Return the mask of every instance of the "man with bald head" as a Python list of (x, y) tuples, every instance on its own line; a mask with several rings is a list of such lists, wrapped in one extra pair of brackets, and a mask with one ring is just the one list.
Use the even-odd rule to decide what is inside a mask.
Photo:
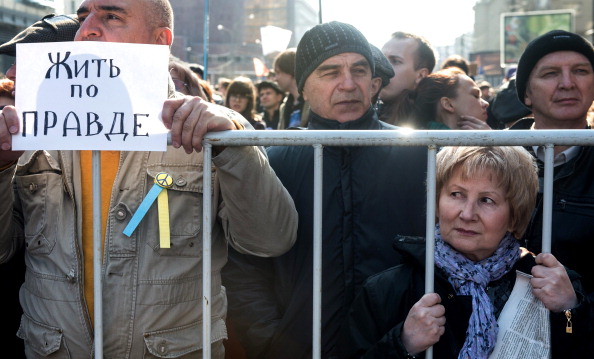
[[(104, 240), (101, 273), (103, 288), (103, 350), (105, 358), (137, 358), (156, 357), (201, 358), (203, 345), (212, 345), (213, 358), (224, 358), (226, 296), (221, 284), (220, 271), (226, 260), (228, 243), (239, 252), (259, 256), (280, 255), (289, 249), (295, 239), (296, 214), (292, 200), (270, 167), (265, 154), (258, 148), (250, 146), (240, 147), (213, 147), (213, 193), (206, 194), (213, 199), (212, 240), (212, 297), (209, 303), (212, 309), (210, 342), (202, 344), (202, 202), (203, 194), (201, 141), (207, 131), (240, 130), (250, 125), (237, 113), (194, 97), (176, 94), (171, 79), (168, 90), (169, 98), (163, 105), (162, 120), (171, 133), (172, 143), (165, 152), (102, 151), (101, 162), (102, 211)], [(16, 108), (9, 106), (4, 108), (0, 118), (0, 196), (0, 261), (8, 260), (22, 245), (26, 247), (27, 276), (19, 295), (24, 313), (18, 335), (24, 340), (27, 358), (57, 357), (93, 358), (93, 321), (99, 314), (93, 312), (93, 213), (90, 151), (12, 151), (12, 135), (19, 133)], [(168, 0), (84, 0), (77, 13), (80, 26), (74, 41), (99, 41), (171, 45), (173, 38), (173, 14)], [(161, 171), (172, 177), (172, 187), (168, 189), (171, 243), (170, 248), (160, 248), (156, 205), (152, 205), (130, 238), (122, 233)]]

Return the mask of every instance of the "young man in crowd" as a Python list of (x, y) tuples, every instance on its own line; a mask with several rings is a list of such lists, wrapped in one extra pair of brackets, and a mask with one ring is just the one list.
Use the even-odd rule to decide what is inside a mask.
[(274, 62), (275, 78), (279, 86), (286, 94), (285, 98), (282, 103), (280, 109), (280, 117), (277, 129), (284, 129), (292, 127), (306, 127), (309, 115), (309, 107), (299, 92), (295, 76), (295, 61), (296, 51), (293, 47), (282, 52), (276, 57)]
[(263, 109), (262, 118), (265, 122), (268, 129), (277, 129), (280, 116), (280, 106), (284, 98), (285, 94), (275, 82), (267, 81), (263, 81), (257, 84), (258, 96), (260, 101), (260, 105)]
[(380, 93), (380, 98), (383, 103), (380, 112), (380, 120), (389, 123), (398, 125), (398, 119), (394, 118), (393, 113), (393, 109), (396, 105), (402, 92), (406, 90), (414, 90), (421, 79), (432, 73), (436, 63), (435, 53), (430, 43), (423, 37), (413, 34), (399, 31), (394, 33), (389, 41), (384, 44), (382, 51), (392, 66), (395, 74), (388, 85), (383, 88)]

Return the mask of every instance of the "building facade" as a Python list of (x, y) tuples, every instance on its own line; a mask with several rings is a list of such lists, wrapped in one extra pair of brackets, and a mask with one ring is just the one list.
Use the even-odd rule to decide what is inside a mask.
[(208, 48), (204, 47), (205, 35), (205, 1), (171, 0), (175, 16), (174, 43), (172, 47), (172, 53), (184, 61), (204, 64), (204, 52), (208, 54), (207, 60), (208, 64), (207, 72), (212, 83), (219, 77), (234, 77), (238, 75), (254, 76), (253, 57), (260, 58), (269, 68), (272, 64), (275, 54), (263, 55), (261, 43), (260, 28), (270, 25), (289, 30), (293, 33), (289, 46), (296, 46), (297, 41), (306, 30), (317, 23), (317, 10), (313, 9), (306, 0), (218, 0), (209, 2)]
[[(590, 40), (594, 40), (593, 36), (594, 2), (589, 0), (478, 0), (474, 8), (475, 12), (475, 21), (472, 44), (472, 52), (469, 57), (477, 66), (478, 76), (487, 80), (496, 85), (501, 81), (506, 69), (514, 66), (514, 62), (501, 58), (501, 48), (506, 45), (501, 33), (502, 26), (501, 15), (513, 13), (519, 15), (527, 13), (531, 14), (535, 12), (544, 13), (552, 11), (570, 11), (574, 14), (572, 30)], [(532, 34), (526, 41), (532, 40)], [(519, 49), (520, 54), (523, 49)]]

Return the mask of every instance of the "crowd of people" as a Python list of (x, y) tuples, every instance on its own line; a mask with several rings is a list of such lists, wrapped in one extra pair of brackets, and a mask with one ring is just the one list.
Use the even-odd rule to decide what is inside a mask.
[[(381, 50), (372, 45), (355, 26), (336, 21), (317, 25), (304, 34), (297, 47), (280, 52), (274, 62), (274, 78), (256, 82), (244, 76), (221, 80), (214, 86), (202, 78), (203, 67), (169, 57), (168, 99), (163, 103), (162, 121), (171, 132), (171, 143), (165, 152), (102, 151), (101, 205), (104, 241), (102, 263), (103, 313), (93, 313), (93, 213), (90, 151), (12, 150), (13, 137), (19, 134), (18, 110), (14, 105), (16, 68), (13, 64), (0, 84), (0, 187), (0, 276), (4, 308), (14, 315), (0, 324), (3, 341), (16, 358), (93, 358), (95, 317), (103, 316), (103, 356), (111, 358), (200, 358), (207, 344), (214, 358), (307, 358), (312, 357), (314, 149), (308, 146), (213, 146), (213, 193), (203, 193), (201, 140), (207, 131), (296, 129), (309, 130), (397, 130), (403, 127), (434, 130), (513, 130), (590, 129), (588, 118), (594, 98), (594, 47), (583, 36), (555, 29), (531, 41), (502, 90), (495, 93), (490, 83), (475, 82), (467, 60), (459, 56), (448, 57), (436, 71), (437, 59), (428, 39), (407, 32), (395, 32)], [(544, 146), (443, 147), (438, 153), (436, 166), (435, 289), (431, 294), (424, 291), (427, 148), (420, 146), (328, 146), (323, 148), (321, 354), (323, 358), (419, 358), (432, 346), (436, 358), (488, 358), (502, 340), (498, 321), (505, 311), (519, 312), (511, 297), (523, 276), (528, 276), (530, 300), (544, 309), (534, 316), (545, 334), (534, 339), (542, 358), (588, 358), (594, 350), (594, 277), (588, 264), (594, 248), (594, 150), (587, 146), (555, 146), (551, 253), (542, 253)], [(173, 41), (173, 13), (168, 0), (83, 0), (75, 16), (48, 15), (0, 46), (0, 54), (16, 57), (15, 44), (60, 41), (100, 41), (171, 45)], [(172, 178), (169, 199), (171, 247), (160, 248), (157, 220), (142, 220), (129, 238), (122, 233), (161, 172)], [(213, 199), (211, 343), (202, 343), (202, 197)], [(157, 219), (156, 206), (147, 210), (147, 218)]]

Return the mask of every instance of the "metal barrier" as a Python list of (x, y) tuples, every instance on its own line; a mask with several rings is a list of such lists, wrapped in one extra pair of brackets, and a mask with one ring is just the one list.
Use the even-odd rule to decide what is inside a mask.
[[(321, 358), (321, 298), (322, 294), (321, 271), (322, 258), (321, 254), (322, 226), (322, 186), (323, 146), (428, 146), (427, 191), (427, 213), (426, 232), (427, 244), (425, 292), (433, 292), (434, 282), (435, 175), (435, 158), (438, 146), (490, 146), (497, 145), (530, 146), (545, 145), (545, 158), (543, 234), (543, 252), (550, 252), (551, 230), (554, 145), (572, 146), (577, 145), (594, 145), (594, 133), (590, 130), (525, 130), (503, 131), (457, 131), (451, 130), (423, 131), (402, 130), (398, 131), (384, 130), (351, 131), (347, 130), (319, 130), (297, 131), (292, 130), (272, 131), (227, 131), (207, 134), (204, 141), (204, 174), (203, 179), (204, 193), (211, 193), (211, 168), (212, 146), (242, 146), (246, 145), (269, 146), (285, 145), (314, 146), (314, 235), (313, 323), (312, 354), (314, 358)], [(204, 195), (203, 208), (203, 318), (211, 318), (211, 313), (211, 197)], [(101, 220), (100, 215), (100, 206), (94, 205), (95, 217), (94, 225), (95, 291), (95, 313), (101, 313), (102, 300), (100, 274), (102, 251)], [(95, 325), (95, 358), (102, 358), (102, 326), (101, 315), (96, 314)], [(203, 358), (211, 358), (210, 338), (211, 330), (211, 320), (203, 320)], [(98, 157), (94, 152), (93, 159), (94, 178), (100, 169)], [(426, 358), (432, 359), (431, 347), (427, 352)], [(98, 194), (94, 192), (94, 203), (101, 203), (96, 200)], [(93, 186), (94, 190), (101, 187), (94, 182)]]

